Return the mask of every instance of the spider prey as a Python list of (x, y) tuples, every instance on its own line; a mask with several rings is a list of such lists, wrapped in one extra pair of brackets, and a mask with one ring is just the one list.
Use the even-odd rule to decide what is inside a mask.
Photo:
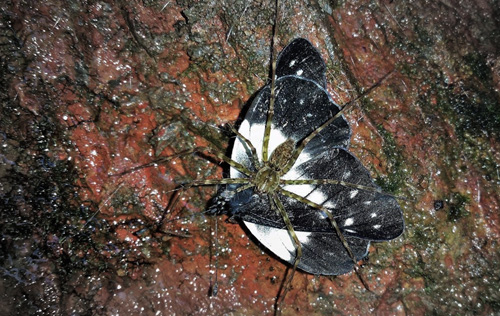
[(230, 177), (225, 179), (196, 181), (190, 185), (227, 185), (217, 198), (213, 213), (221, 214), (221, 204), (229, 204), (232, 218), (239, 220), (259, 242), (283, 260), (292, 265), (292, 271), (284, 287), (285, 294), (296, 268), (312, 274), (327, 275), (342, 275), (352, 270), (356, 262), (367, 255), (370, 241), (386, 241), (398, 237), (405, 228), (401, 210), (395, 198), (382, 192), (374, 183), (368, 171), (348, 150), (351, 132), (339, 106), (333, 102), (326, 89), (326, 66), (318, 51), (306, 39), (298, 38), (293, 41), (281, 52), (273, 66), (271, 83), (267, 85), (257, 94), (236, 134), (233, 149), (229, 158), (208, 147), (210, 152), (230, 165)]

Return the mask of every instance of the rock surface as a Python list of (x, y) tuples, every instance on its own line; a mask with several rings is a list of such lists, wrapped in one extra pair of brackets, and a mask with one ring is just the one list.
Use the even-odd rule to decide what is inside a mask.
[[(270, 314), (287, 266), (255, 245), (240, 227), (218, 218), (218, 248), (214, 248), (214, 218), (202, 213), (216, 189), (201, 186), (184, 191), (172, 212), (164, 215), (177, 184), (198, 179), (222, 178), (222, 169), (212, 160), (190, 154), (148, 167), (148, 163), (209, 142), (224, 150), (230, 138), (217, 127), (235, 122), (249, 100), (268, 80), (274, 2), (222, 1), (61, 1), (51, 0), (31, 2), (16, 0), (1, 3), (0, 132), (1, 255), (0, 314), (108, 315), (113, 314), (176, 315), (193, 314)], [(407, 225), (405, 233), (393, 242), (374, 244), (361, 272), (373, 292), (366, 291), (355, 274), (329, 278), (297, 273), (285, 302), (283, 315), (338, 314), (362, 315), (491, 314), (500, 312), (499, 269), (500, 99), (500, 11), (496, 1), (354, 1), (333, 6), (326, 0), (296, 4), (285, 0), (279, 9), (277, 51), (297, 36), (307, 38), (320, 50), (328, 65), (328, 89), (337, 103), (343, 104), (376, 86), (345, 114), (353, 129), (351, 150), (364, 164), (385, 190), (399, 196)], [(218, 296), (208, 297), (217, 250)]]

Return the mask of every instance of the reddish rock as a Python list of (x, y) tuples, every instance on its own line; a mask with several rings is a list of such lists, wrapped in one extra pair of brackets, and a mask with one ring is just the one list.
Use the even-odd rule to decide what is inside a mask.
[[(94, 3), (54, 1), (26, 4), (20, 0), (1, 4), (2, 12), (2, 92), (0, 191), (2, 195), (1, 218), (3, 253), (0, 293), (7, 303), (0, 308), (0, 314), (40, 313), (87, 314), (273, 314), (276, 295), (285, 276), (286, 265), (254, 244), (240, 227), (218, 218), (218, 249), (214, 248), (213, 218), (202, 213), (216, 190), (199, 186), (185, 191), (169, 211), (177, 185), (194, 180), (222, 178), (220, 166), (194, 154), (161, 161), (190, 148), (212, 144), (224, 150), (229, 140), (218, 126), (234, 123), (247, 102), (268, 81), (273, 3), (189, 3), (185, 1)], [(499, 210), (499, 96), (500, 68), (498, 23), (499, 13), (494, 1), (466, 1), (405, 3), (387, 1), (346, 3), (333, 7), (321, 0), (318, 4), (279, 7), (277, 47), (278, 51), (295, 37), (306, 37), (317, 47), (328, 64), (328, 90), (339, 105), (366, 93), (345, 114), (352, 128), (351, 148), (384, 189), (399, 197), (407, 225), (404, 235), (389, 243), (375, 243), (360, 272), (372, 291), (366, 289), (354, 273), (336, 277), (317, 277), (297, 272), (284, 302), (283, 315), (340, 313), (353, 315), (498, 314)], [(215, 259), (218, 267), (218, 296), (208, 297), (209, 288), (213, 284)]]

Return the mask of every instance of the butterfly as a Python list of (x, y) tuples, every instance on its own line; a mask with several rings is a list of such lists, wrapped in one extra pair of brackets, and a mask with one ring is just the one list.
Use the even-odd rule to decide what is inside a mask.
[(307, 39), (299, 38), (292, 41), (278, 56), (275, 67), (275, 81), (262, 88), (255, 97), (237, 131), (230, 157), (227, 161), (230, 165), (229, 177), (217, 183), (226, 185), (216, 199), (216, 205), (229, 204), (229, 210), (225, 212), (238, 221), (267, 249), (294, 267), (309, 273), (319, 275), (338, 275), (347, 273), (353, 269), (355, 262), (367, 256), (370, 241), (388, 241), (401, 235), (404, 230), (403, 214), (396, 198), (382, 192), (372, 179), (369, 172), (355, 156), (348, 151), (351, 134), (350, 126), (342, 114), (341, 109), (332, 99), (326, 89), (326, 65), (317, 49)]

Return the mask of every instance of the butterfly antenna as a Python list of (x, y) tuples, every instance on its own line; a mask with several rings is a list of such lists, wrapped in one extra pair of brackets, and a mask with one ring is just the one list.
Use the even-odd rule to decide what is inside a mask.
[(277, 28), (278, 21), (279, 15), (278, 13), (279, 9), (279, 1), (277, 0), (275, 2), (275, 20), (272, 31), (271, 56), (271, 76), (270, 99), (268, 113), (266, 123), (263, 142), (262, 154), (262, 158), (265, 163), (268, 159), (268, 151), (272, 121), (274, 114), (275, 95), (276, 77), (276, 68), (275, 47)]

